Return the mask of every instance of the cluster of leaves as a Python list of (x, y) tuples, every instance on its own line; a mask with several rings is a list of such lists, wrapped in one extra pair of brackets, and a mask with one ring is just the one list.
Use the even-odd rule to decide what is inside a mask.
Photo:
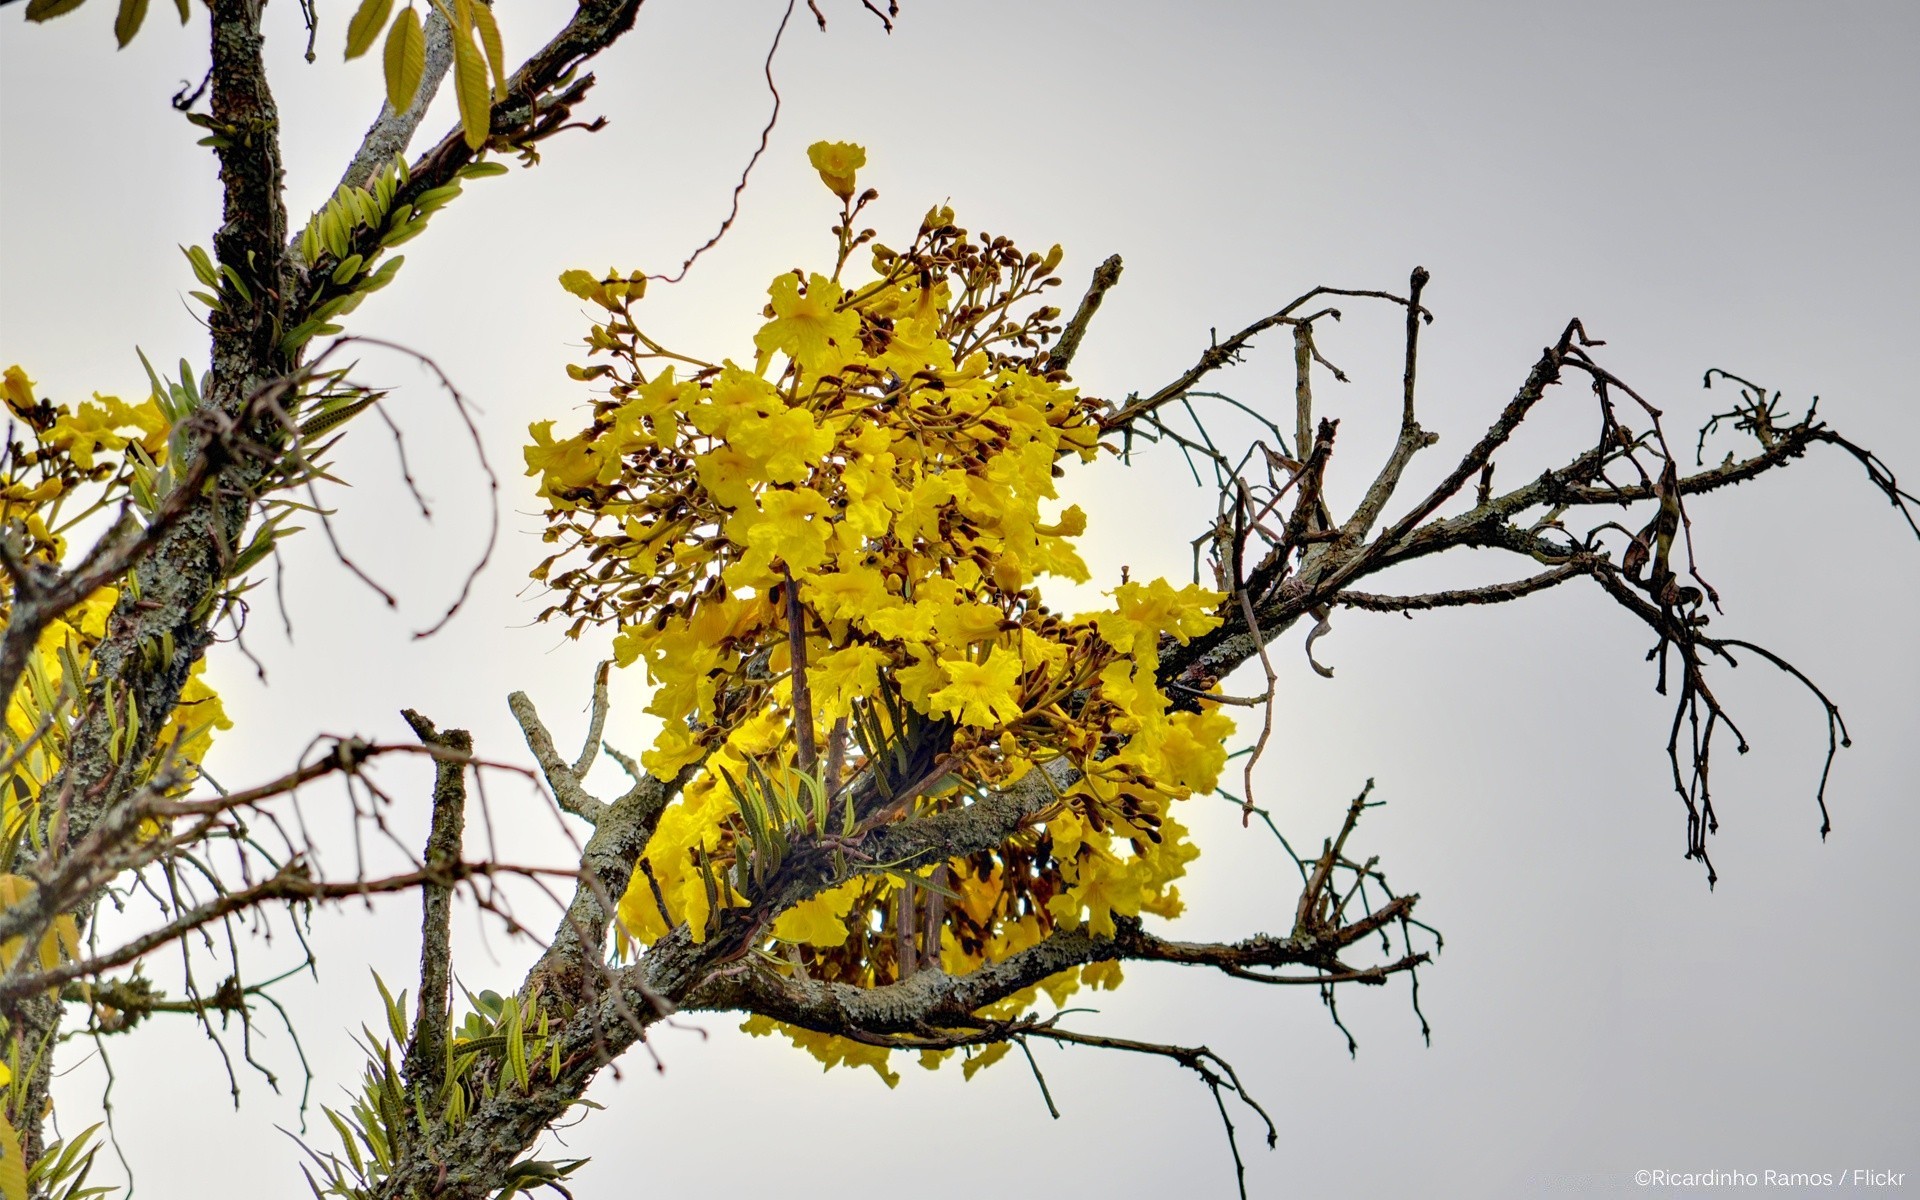
[[(117, 45), (122, 48), (128, 45), (143, 25), (149, 6), (149, 0), (119, 0), (114, 25), (114, 29)], [(86, 0), (29, 0), (25, 15), (29, 21), (42, 22), (70, 12), (80, 7)], [(181, 23), (185, 25), (191, 17), (191, 0), (173, 0)]]
[[(464, 138), (471, 149), (479, 149), (488, 139), (492, 103), (506, 96), (508, 81), (503, 39), (487, 0), (427, 0), (450, 29), (455, 89)], [(382, 55), (387, 101), (395, 113), (409, 109), (419, 93), (426, 67), (426, 30), (420, 12), (411, 2), (395, 13), (393, 0), (362, 0), (347, 23), (344, 58), (350, 60), (363, 56), (385, 34)], [(117, 44), (124, 48), (140, 31), (149, 7), (149, 0), (119, 0), (114, 26)], [(86, 0), (29, 0), (25, 14), (29, 21), (42, 22), (78, 9)], [(173, 0), (182, 26), (188, 23), (192, 12), (191, 0)], [(312, 34), (317, 17), (310, 6), (302, 5)], [(215, 129), (210, 138), (232, 136), (232, 132)]]
[[(503, 42), (489, 4), (483, 0), (428, 0), (433, 10), (445, 21), (450, 31), (456, 96), (465, 140), (471, 149), (479, 149), (488, 139), (492, 102), (506, 97), (507, 80)], [(426, 38), (421, 15), (411, 3), (394, 15), (393, 0), (362, 0), (348, 24), (345, 58), (351, 60), (366, 53), (384, 30), (383, 64), (388, 104), (395, 113), (407, 110), (416, 98), (425, 70)]]
[[(389, 284), (405, 262), (404, 254), (385, 259), (386, 252), (422, 234), (432, 216), (462, 194), (464, 180), (503, 174), (508, 168), (502, 164), (477, 160), (460, 169), (449, 183), (422, 191), (397, 205), (394, 198), (411, 182), (405, 157), (398, 155), (374, 174), (365, 188), (343, 182), (324, 206), (313, 215), (297, 240), (301, 259), (308, 267), (307, 292), (298, 308), (310, 316), (281, 337), (281, 351), (292, 356), (314, 338), (340, 333), (338, 319), (352, 313), (368, 296)], [(194, 268), (204, 282), (213, 283), (197, 259)], [(195, 293), (203, 302), (218, 308), (218, 299)], [(193, 261), (197, 247), (187, 251)]]
[[(363, 1045), (368, 1057), (360, 1094), (345, 1113), (322, 1107), (342, 1145), (341, 1154), (307, 1151), (318, 1168), (319, 1178), (307, 1171), (308, 1182), (316, 1197), (336, 1196), (356, 1200), (374, 1195), (415, 1138), (432, 1145), (445, 1141), (459, 1130), (475, 1107), (502, 1094), (524, 1095), (560, 1076), (564, 1066), (555, 1024), (544, 1005), (488, 991), (467, 995), (471, 1008), (461, 1024), (441, 1041), (445, 1052), (435, 1074), (438, 1095), (431, 1097), (418, 1080), (404, 1078), (395, 1049), (408, 1044), (406, 991), (396, 997), (376, 975), (390, 1038), (362, 1027)], [(518, 1164), (504, 1198), (563, 1178), (585, 1160), (561, 1162), (531, 1161)]]
[[(548, 506), (547, 540), (561, 548), (535, 571), (560, 596), (548, 616), (570, 619), (569, 633), (612, 623), (617, 663), (645, 665), (662, 731), (642, 761), (660, 779), (693, 770), (682, 800), (664, 814), (619, 909), (628, 935), (649, 944), (681, 924), (700, 942), (718, 910), (754, 898), (792, 837), (827, 838), (856, 856), (862, 833), (901, 816), (945, 810), (1053, 765), (1077, 771), (1043, 819), (995, 849), (918, 872), (866, 873), (781, 915), (758, 948), (810, 977), (869, 986), (903, 979), (923, 964), (961, 973), (1083, 924), (1111, 937), (1117, 917), (1180, 912), (1176, 881), (1197, 854), (1170, 805), (1215, 787), (1232, 721), (1206, 700), (1177, 712), (1155, 679), (1162, 635), (1182, 642), (1217, 627), (1221, 593), (1159, 580), (1122, 582), (1106, 610), (1066, 617), (1042, 601), (1040, 578), (1088, 579), (1073, 542), (1087, 524), (1077, 506), (1048, 517), (1064, 460), (1098, 457), (1100, 402), (1083, 398), (1044, 358), (1057, 310), (1039, 303), (1062, 253), (1024, 254), (1005, 237), (969, 236), (946, 207), (931, 210), (904, 251), (871, 245), (871, 279), (851, 280), (848, 263), (875, 235), (853, 224), (876, 193), (853, 194), (860, 147), (819, 143), (810, 157), (842, 204), (832, 273), (787, 272), (773, 280), (751, 366), (702, 360), (664, 348), (636, 323), (644, 276), (567, 272), (562, 285), (605, 311), (590, 333), (590, 361), (569, 373), (608, 386), (587, 429), (556, 439), (551, 420), (534, 425), (526, 461)], [(825, 1060), (884, 1064), (884, 1050), (794, 1033)], [(1084, 980), (1115, 986), (1120, 971), (1109, 963), (1048, 981), (1057, 1002)], [(1033, 1001), (1025, 992), (1004, 1002), (1011, 1013)]]

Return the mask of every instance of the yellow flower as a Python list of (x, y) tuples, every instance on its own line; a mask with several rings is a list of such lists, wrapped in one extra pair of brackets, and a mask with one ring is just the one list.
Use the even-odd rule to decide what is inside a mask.
[(729, 438), (735, 422), (752, 417), (766, 417), (782, 411), (785, 406), (774, 386), (759, 376), (743, 369), (729, 361), (708, 387), (708, 402), (693, 406), (689, 413), (690, 420), (701, 432), (717, 438)]
[(735, 510), (750, 508), (753, 502), (753, 486), (757, 479), (755, 462), (730, 445), (723, 444), (711, 452), (697, 456), (694, 461), (697, 476), (702, 488), (720, 504)]
[(910, 666), (899, 669), (894, 673), (893, 681), (905, 698), (920, 712), (934, 712), (932, 696), (949, 680), (944, 663), (915, 644), (908, 647), (916, 661)]
[(955, 717), (965, 724), (988, 727), (997, 726), (1020, 717), (1022, 710), (1016, 695), (1021, 669), (1020, 657), (1004, 647), (995, 647), (985, 663), (977, 664), (960, 660), (946, 661), (943, 665), (951, 682), (930, 697), (934, 710)]
[(1095, 616), (1100, 635), (1117, 650), (1139, 652), (1153, 649), (1161, 633), (1171, 634), (1181, 644), (1218, 626), (1222, 619), (1215, 610), (1226, 595), (1190, 584), (1176, 589), (1161, 578), (1146, 584), (1128, 582), (1114, 590), (1115, 609)]
[(777, 919), (773, 927), (773, 936), (783, 941), (829, 948), (843, 945), (848, 938), (847, 919), (854, 901), (858, 898), (862, 885), (857, 881), (827, 891), (792, 908)]
[(818, 371), (831, 367), (835, 347), (856, 347), (860, 324), (857, 313), (837, 310), (846, 293), (840, 285), (815, 272), (808, 279), (804, 293), (795, 273), (785, 273), (775, 279), (769, 290), (774, 316), (755, 336), (755, 347), (763, 354), (782, 351), (805, 370)]
[(1167, 775), (1166, 782), (1197, 792), (1212, 792), (1217, 785), (1220, 772), (1226, 761), (1225, 741), (1235, 728), (1233, 719), (1216, 708), (1211, 711), (1175, 713), (1170, 719), (1168, 732), (1160, 748)]
[(683, 722), (668, 722), (663, 727), (652, 748), (642, 755), (642, 763), (656, 778), (673, 779), (683, 767), (700, 759), (706, 750), (696, 734)]
[(651, 380), (639, 387), (628, 401), (613, 413), (614, 442), (622, 454), (652, 444), (672, 444), (679, 435), (675, 409), (684, 410), (687, 402), (699, 394), (698, 384), (677, 382), (673, 367), (669, 366)]
[(826, 185), (842, 200), (850, 200), (854, 193), (856, 171), (867, 163), (864, 147), (853, 143), (819, 141), (808, 147), (808, 158)]
[(832, 510), (820, 493), (808, 488), (767, 490), (760, 498), (759, 510), (744, 510), (727, 523), (728, 539), (746, 547), (748, 553), (724, 575), (730, 587), (759, 586), (773, 581), (772, 562), (777, 558), (795, 575), (822, 565), (826, 558), (826, 541), (830, 527), (824, 519)]
[(805, 478), (810, 467), (818, 462), (834, 445), (833, 431), (816, 426), (812, 413), (803, 408), (789, 408), (772, 416), (740, 418), (733, 422), (728, 436), (732, 446), (752, 460), (764, 465), (764, 478), (776, 483), (796, 483)]
[(825, 619), (854, 619), (893, 603), (894, 597), (887, 591), (884, 578), (875, 570), (868, 568), (856, 568), (833, 573), (811, 576), (802, 583), (802, 596)]
[(1048, 903), (1048, 909), (1062, 927), (1073, 930), (1080, 925), (1084, 908), (1093, 937), (1112, 938), (1117, 931), (1113, 917), (1116, 912), (1135, 918), (1140, 913), (1141, 888), (1128, 865), (1107, 856), (1096, 856), (1081, 863), (1078, 881), (1065, 892), (1054, 896)]
[[(118, 398), (96, 394), (93, 401), (84, 402), (75, 413), (62, 412), (51, 428), (47, 441), (67, 452), (82, 470), (91, 471), (95, 465), (95, 455), (102, 450), (118, 452), (137, 441), (150, 456), (157, 454), (166, 441), (167, 421), (152, 399), (137, 405), (129, 405)], [(118, 431), (129, 428), (139, 431), (131, 438)]]
[(51, 418), (51, 409), (34, 396), (34, 383), (17, 364), (8, 367), (0, 377), (0, 397), (14, 414), (38, 429), (44, 429)]
[(818, 716), (829, 721), (850, 713), (854, 699), (871, 694), (879, 688), (879, 668), (890, 665), (890, 656), (878, 647), (856, 644), (825, 654), (808, 674)]
[(523, 450), (528, 475), (541, 475), (540, 494), (558, 507), (571, 507), (576, 495), (599, 480), (603, 465), (586, 432), (558, 442), (552, 439), (553, 420), (534, 423), (529, 429), (534, 441)]
[(741, 1030), (755, 1037), (781, 1034), (822, 1063), (825, 1069), (841, 1066), (855, 1067), (870, 1066), (891, 1088), (897, 1085), (900, 1077), (887, 1066), (890, 1050), (789, 1025), (756, 1014), (742, 1023)]

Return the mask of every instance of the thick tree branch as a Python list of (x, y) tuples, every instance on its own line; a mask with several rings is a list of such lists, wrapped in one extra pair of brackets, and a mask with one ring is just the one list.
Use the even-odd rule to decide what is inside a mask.
[[(432, 876), (422, 886), (422, 940), (416, 1018), (404, 1055), (404, 1073), (409, 1083), (434, 1109), (444, 1080), (450, 1010), (451, 957), (450, 927), (452, 883)], [(436, 761), (432, 821), (422, 861), (429, 872), (446, 872), (462, 859), (466, 796), (465, 773), (474, 744), (468, 730), (438, 731), (430, 720), (410, 709), (402, 714), (423, 743), (450, 753)]]

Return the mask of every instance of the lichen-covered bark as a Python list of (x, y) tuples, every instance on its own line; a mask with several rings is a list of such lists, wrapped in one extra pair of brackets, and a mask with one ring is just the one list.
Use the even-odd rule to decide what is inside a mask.
[[(133, 572), (135, 586), (124, 588), (94, 659), (96, 670), (71, 733), (67, 763), (46, 791), (57, 799), (47, 815), (64, 823), (66, 844), (81, 840), (108, 809), (124, 797), (133, 765), (152, 750), (154, 736), (174, 710), (189, 673), (211, 640), (216, 598), (251, 508), (248, 498), (271, 466), (265, 461), (236, 461), (213, 480)], [(287, 239), (276, 109), (264, 72), (259, 6), (249, 0), (212, 0), (212, 102), (223, 196), (222, 222), (213, 239), (218, 262), (241, 276), (253, 301), (247, 305), (234, 296), (228, 307), (212, 315), (212, 371), (204, 402), (221, 418), (238, 420), (257, 391), (282, 376), (288, 365), (277, 350), (283, 297), (290, 291), (282, 247)], [(52, 1043), (59, 1029), (60, 1005), (35, 1001), (21, 1007), (18, 1029), (27, 1044)], [(124, 705), (129, 696), (139, 716), (139, 736), (116, 758), (110, 701)], [(28, 1082), (23, 1112), (43, 1112), (53, 1055), (46, 1054)], [(27, 1123), (28, 1159), (35, 1161), (44, 1138), (36, 1123)], [(271, 442), (273, 427), (238, 432)], [(83, 921), (91, 917), (91, 900), (75, 915)]]

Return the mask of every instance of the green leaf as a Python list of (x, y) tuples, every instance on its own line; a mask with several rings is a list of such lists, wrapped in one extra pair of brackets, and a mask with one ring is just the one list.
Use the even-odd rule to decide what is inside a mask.
[(423, 219), (395, 229), (382, 236), (380, 244), (383, 249), (403, 244), (425, 231), (427, 222)]
[(64, 14), (73, 10), (80, 6), (85, 0), (30, 0), (26, 10), (26, 18), (31, 21), (42, 22)]
[(345, 52), (345, 59), (349, 61), (361, 56), (369, 49), (378, 35), (387, 25), (392, 9), (392, 0), (364, 0), (349, 22)]
[(491, 111), (491, 97), (488, 89), (484, 62), (467, 32), (456, 28), (452, 38), (456, 94), (466, 144), (471, 149), (477, 150), (484, 146), (489, 134)]
[(380, 399), (380, 394), (371, 394), (324, 407), (301, 424), (298, 430), (302, 439), (310, 439), (344, 423)]
[(337, 208), (329, 204), (317, 220), (320, 240), (324, 249), (336, 258), (344, 258), (348, 252), (350, 232), (343, 217)]
[(449, 203), (461, 193), (462, 187), (457, 179), (453, 182), (421, 192), (414, 200), (414, 214), (416, 218), (423, 218), (432, 214)]
[(499, 175), (507, 173), (509, 169), (505, 164), (494, 162), (475, 162), (461, 169), (459, 175), (465, 178), (481, 178)]
[(363, 263), (362, 256), (358, 254), (351, 254), (337, 265), (331, 276), (331, 281), (337, 285), (345, 285), (358, 273)]
[(191, 364), (183, 357), (179, 364), (182, 389), (188, 403), (183, 411), (190, 412), (200, 407), (202, 402), (200, 392), (195, 382), (194, 375)]
[(396, 17), (386, 39), (384, 54), (384, 69), (389, 105), (396, 113), (405, 111), (412, 103), (419, 88), (425, 67), (425, 47), (424, 34), (418, 13), (410, 6)]
[(405, 992), (401, 992), (401, 997), (397, 1000), (390, 992), (377, 972), (372, 972), (373, 978), (380, 993), (387, 1018), (389, 1027), (397, 1043), (404, 1044), (406, 1040), (406, 1031), (404, 1015)]
[(506, 1029), (506, 1054), (508, 1066), (522, 1093), (528, 1090), (530, 1075), (520, 1011), (516, 998), (510, 998), (502, 1018)]
[(493, 94), (496, 99), (505, 100), (507, 92), (507, 82), (502, 38), (489, 4), (484, 0), (472, 0), (471, 6), (473, 22), (492, 74), (494, 82)]
[(238, 274), (232, 267), (222, 264), (220, 269), (223, 275), (233, 288), (243, 303), (252, 304), (252, 299), (250, 292)]
[(135, 36), (144, 20), (148, 5), (148, 0), (121, 0), (114, 27), (119, 48), (124, 48)]
[(365, 189), (356, 187), (346, 190), (345, 199), (353, 213), (356, 227), (361, 226), (373, 227), (382, 223), (384, 216), (384, 212), (371, 193)]
[(365, 279), (356, 291), (363, 295), (379, 290), (388, 284), (397, 273), (405, 261), (405, 255), (396, 255)]
[(192, 247), (179, 247), (187, 258), (196, 277), (208, 287), (218, 287), (219, 279), (211, 259), (204, 249), (196, 245)]

